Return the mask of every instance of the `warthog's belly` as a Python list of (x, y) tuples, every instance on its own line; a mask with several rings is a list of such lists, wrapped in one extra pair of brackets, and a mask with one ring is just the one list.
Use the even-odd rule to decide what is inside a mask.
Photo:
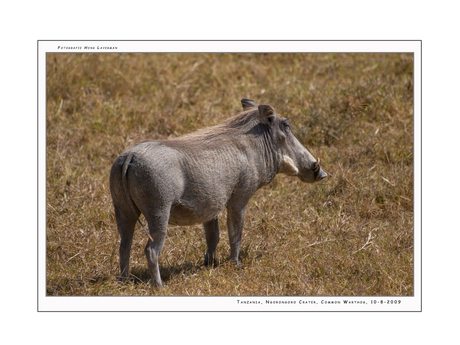
[(171, 207), (169, 222), (169, 224), (176, 225), (184, 226), (196, 224), (203, 223), (212, 219), (221, 211), (208, 208), (204, 208), (200, 210), (195, 209), (186, 206), (180, 203), (177, 203)]

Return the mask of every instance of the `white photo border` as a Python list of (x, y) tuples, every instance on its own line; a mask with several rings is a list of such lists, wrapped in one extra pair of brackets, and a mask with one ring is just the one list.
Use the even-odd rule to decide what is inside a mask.
[[(224, 40), (220, 41), (202, 40), (162, 40), (156, 41), (116, 40), (38, 40), (37, 45), (37, 77), (38, 173), (38, 220), (37, 235), (38, 255), (37, 308), (39, 312), (52, 311), (146, 311), (169, 312), (204, 311), (245, 312), (307, 312), (311, 311), (344, 312), (400, 311), (413, 312), (422, 311), (422, 226), (421, 222), (422, 184), (421, 162), (422, 140), (422, 40), (370, 40), (310, 41), (288, 40)], [(198, 53), (251, 52), (278, 53), (414, 53), (414, 223), (414, 296), (362, 296), (358, 297), (324, 296), (283, 297), (263, 296), (205, 296), (144, 296), (101, 296), (46, 296), (46, 53), (75, 53), (85, 53), (155, 53), (193, 52)]]

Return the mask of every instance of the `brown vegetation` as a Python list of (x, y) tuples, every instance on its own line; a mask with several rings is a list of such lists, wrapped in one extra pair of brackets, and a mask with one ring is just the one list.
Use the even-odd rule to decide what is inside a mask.
[[(413, 60), (411, 54), (67, 54), (47, 54), (47, 181), (47, 259), (47, 295), (413, 295)], [(242, 253), (243, 265), (236, 267), (227, 261), (229, 247), (224, 214), (220, 219), (221, 240), (218, 246), (219, 266), (212, 268), (203, 267), (205, 240), (202, 226), (170, 227), (160, 261), (165, 289), (151, 289), (148, 283), (149, 275), (143, 250), (148, 236), (137, 226), (131, 255), (132, 281), (124, 284), (118, 282), (118, 237), (108, 185), (110, 167), (119, 153), (136, 142), (146, 139), (162, 139), (182, 135), (203, 127), (217, 124), (240, 111), (242, 97), (273, 106), (279, 114), (289, 119), (295, 135), (321, 162), (329, 177), (318, 184), (308, 186), (295, 178), (280, 175), (269, 185), (258, 191), (248, 204), (243, 234)]]

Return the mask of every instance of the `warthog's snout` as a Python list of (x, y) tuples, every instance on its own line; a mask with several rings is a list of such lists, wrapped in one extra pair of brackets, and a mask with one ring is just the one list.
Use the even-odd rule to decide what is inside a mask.
[(319, 168), (315, 174), (315, 181), (317, 182), (325, 178), (326, 176), (327, 178), (327, 173), (324, 172), (321, 168), (322, 167), (317, 167)]

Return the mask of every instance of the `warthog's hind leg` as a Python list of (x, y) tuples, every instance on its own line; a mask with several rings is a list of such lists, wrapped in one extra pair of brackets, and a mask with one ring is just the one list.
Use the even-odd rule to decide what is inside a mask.
[(218, 216), (212, 220), (203, 224), (205, 232), (207, 247), (207, 251), (205, 255), (204, 264), (207, 265), (215, 265), (217, 262), (216, 251), (217, 245), (219, 241), (219, 235)]
[(120, 266), (121, 280), (124, 281), (128, 279), (129, 275), (129, 269), (130, 253), (133, 237), (136, 219), (133, 215), (125, 216), (127, 215), (122, 214), (119, 210), (115, 209), (116, 220), (117, 222), (117, 227), (121, 238), (119, 250), (120, 262)]
[(168, 214), (155, 217), (149, 216), (146, 217), (148, 222), (150, 236), (153, 238), (153, 242), (149, 239), (144, 251), (146, 256), (151, 277), (152, 281), (152, 285), (158, 287), (162, 287), (162, 283), (160, 273), (158, 259), (166, 238), (168, 220), (169, 218), (169, 212)]

